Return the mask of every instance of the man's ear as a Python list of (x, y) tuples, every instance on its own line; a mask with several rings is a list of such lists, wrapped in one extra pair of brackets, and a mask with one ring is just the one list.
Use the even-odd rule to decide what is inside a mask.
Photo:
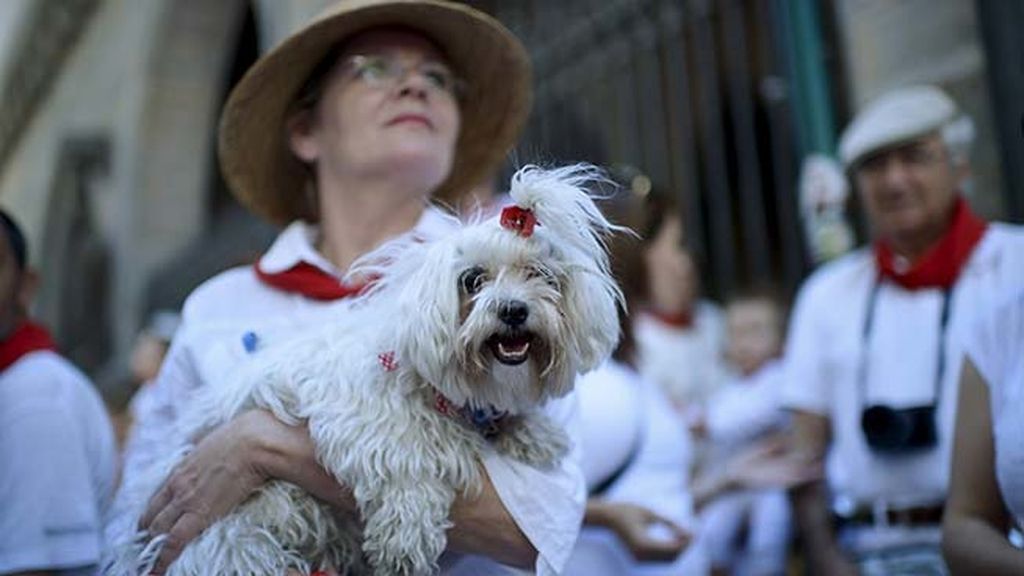
[(22, 272), (17, 289), (16, 298), (17, 305), (20, 313), (27, 316), (35, 297), (39, 282), (39, 275), (34, 269), (26, 267), (26, 269)]
[(959, 186), (963, 186), (965, 182), (969, 182), (972, 176), (971, 163), (965, 159), (963, 159), (954, 163), (954, 173), (956, 181)]
[(289, 147), (298, 159), (306, 163), (314, 163), (319, 157), (319, 148), (316, 138), (314, 118), (314, 112), (310, 110), (302, 110), (292, 115), (286, 122), (286, 127)]

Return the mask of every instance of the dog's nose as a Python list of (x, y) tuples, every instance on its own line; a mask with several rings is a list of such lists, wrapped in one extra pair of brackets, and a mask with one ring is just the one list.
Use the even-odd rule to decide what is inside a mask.
[(501, 321), (510, 326), (516, 327), (523, 324), (526, 320), (529, 314), (528, 306), (524, 302), (516, 300), (513, 300), (502, 303), (499, 309), (498, 315)]

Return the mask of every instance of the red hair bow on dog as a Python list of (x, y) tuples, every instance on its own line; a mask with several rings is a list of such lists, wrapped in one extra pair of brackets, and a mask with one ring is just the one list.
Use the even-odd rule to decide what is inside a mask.
[(531, 236), (534, 228), (537, 223), (536, 217), (532, 211), (515, 205), (511, 205), (504, 208), (501, 213), (500, 222), (501, 226), (512, 231), (525, 238)]

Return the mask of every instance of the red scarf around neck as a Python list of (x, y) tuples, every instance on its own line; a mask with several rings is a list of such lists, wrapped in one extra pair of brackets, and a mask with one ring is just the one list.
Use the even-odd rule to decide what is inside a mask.
[(956, 281), (963, 267), (984, 235), (988, 224), (973, 213), (964, 198), (957, 198), (951, 224), (943, 236), (915, 262), (905, 269), (900, 270), (896, 263), (897, 257), (888, 244), (883, 241), (876, 242), (874, 249), (877, 268), (882, 276), (909, 290), (915, 290), (925, 288), (951, 288)]
[(330, 274), (311, 264), (305, 262), (301, 262), (282, 272), (272, 273), (265, 272), (260, 267), (258, 262), (255, 266), (255, 271), (258, 278), (266, 284), (282, 291), (299, 294), (312, 299), (326, 301), (341, 299), (358, 295), (367, 287), (368, 283), (346, 284)]
[(48, 331), (42, 326), (29, 321), (23, 321), (0, 345), (0, 371), (5, 370), (22, 357), (32, 352), (46, 350), (55, 351), (56, 347)]
[(651, 308), (646, 311), (650, 316), (662, 324), (675, 329), (688, 329), (694, 326), (694, 318), (693, 311), (689, 310), (677, 313), (670, 313), (662, 312)]

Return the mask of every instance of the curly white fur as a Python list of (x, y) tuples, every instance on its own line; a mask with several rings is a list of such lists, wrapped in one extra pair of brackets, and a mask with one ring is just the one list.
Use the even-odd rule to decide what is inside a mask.
[[(598, 174), (591, 167), (575, 166), (547, 171), (528, 166), (514, 176), (511, 194), (519, 206), (532, 210), (540, 224), (528, 238), (502, 227), (497, 218), (472, 224), (439, 241), (395, 243), (358, 263), (359, 273), (383, 272), (374, 290), (341, 321), (307, 337), (257, 354), (245, 372), (227, 386), (207, 386), (180, 424), (178, 449), (125, 483), (119, 502), (133, 510), (120, 516), (136, 522), (149, 498), (189, 449), (188, 439), (253, 407), (267, 408), (286, 423), (307, 422), (320, 462), (341, 482), (353, 490), (362, 519), (340, 518), (299, 488), (280, 481), (271, 483), (188, 545), (169, 571), (170, 576), (209, 574), (283, 574), (286, 569), (339, 568), (343, 573), (422, 574), (434, 572), (446, 544), (449, 508), (457, 493), (479, 489), (478, 462), (487, 441), (503, 454), (539, 467), (556, 465), (568, 448), (565, 434), (538, 410), (547, 400), (569, 393), (577, 373), (592, 369), (611, 352), (619, 337), (616, 309), (622, 297), (609, 272), (602, 236), (614, 230), (582, 187)], [(142, 574), (162, 543), (137, 532), (130, 541), (114, 543), (105, 565), (106, 574)], [(435, 409), (439, 394), (453, 405), (507, 412), (494, 438), (485, 438), (474, 426)]]

